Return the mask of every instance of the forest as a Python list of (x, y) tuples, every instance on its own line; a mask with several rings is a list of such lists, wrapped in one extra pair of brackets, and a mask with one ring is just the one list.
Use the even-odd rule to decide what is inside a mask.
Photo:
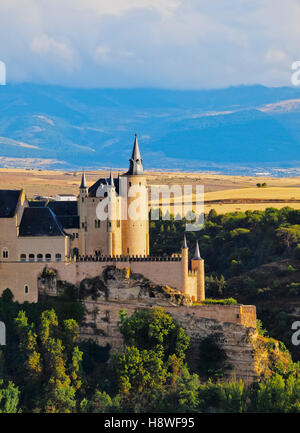
[[(216, 300), (233, 297), (239, 302), (249, 302), (258, 306), (258, 332), (272, 341), (272, 337), (281, 340), (279, 347), (288, 362), (272, 364), (272, 374), (250, 385), (238, 380), (227, 381), (224, 375), (226, 356), (220, 344), (213, 338), (207, 338), (200, 343), (202, 349), (198, 365), (192, 368), (190, 360), (190, 338), (172, 316), (159, 306), (148, 310), (137, 310), (129, 317), (125, 309), (121, 309), (118, 326), (124, 342), (124, 351), (111, 351), (110, 346), (102, 347), (90, 340), (79, 341), (79, 329), (85, 319), (84, 305), (66, 294), (34, 303), (17, 303), (9, 289), (5, 290), (0, 297), (0, 320), (7, 325), (7, 345), (0, 348), (0, 413), (215, 413), (300, 413), (300, 364), (295, 347), (291, 347), (289, 330), (292, 317), (287, 309), (296, 304), (300, 284), (298, 270), (300, 255), (300, 212), (289, 208), (218, 215), (212, 210), (207, 217), (202, 231), (186, 233), (191, 257), (197, 239), (199, 243), (201, 254), (205, 260), (207, 297)], [(150, 222), (151, 254), (170, 254), (180, 251), (186, 221), (164, 220)], [(272, 263), (271, 272), (260, 270)]]

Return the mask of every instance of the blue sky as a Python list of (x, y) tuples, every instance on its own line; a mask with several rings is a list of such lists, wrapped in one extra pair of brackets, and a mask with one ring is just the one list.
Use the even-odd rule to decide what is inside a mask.
[(232, 85), (260, 83), (269, 86), (291, 85), (291, 64), (300, 59), (300, 0), (62, 0), (0, 0), (0, 59), (7, 64), (7, 83), (29, 82), (88, 87), (149, 87), (183, 89), (197, 89), (226, 87)]

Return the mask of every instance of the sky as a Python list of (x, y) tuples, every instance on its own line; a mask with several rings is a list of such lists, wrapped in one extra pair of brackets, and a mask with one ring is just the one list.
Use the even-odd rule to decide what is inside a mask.
[(117, 88), (147, 87), (177, 89), (198, 89), (219, 88), (243, 84), (262, 84), (268, 86), (291, 86), (292, 62), (300, 60), (300, 0), (4, 0), (0, 0), (0, 60), (6, 64), (6, 83), (19, 83), (26, 82), (80, 87)]

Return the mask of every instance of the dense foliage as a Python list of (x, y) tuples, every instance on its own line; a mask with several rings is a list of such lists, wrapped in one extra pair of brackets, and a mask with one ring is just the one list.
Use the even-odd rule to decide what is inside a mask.
[[(274, 365), (271, 376), (250, 386), (240, 381), (225, 382), (226, 355), (216, 333), (199, 342), (199, 363), (191, 369), (190, 340), (185, 331), (172, 317), (161, 308), (145, 309), (138, 310), (129, 317), (124, 309), (120, 311), (119, 329), (124, 339), (124, 351), (111, 353), (109, 346), (101, 347), (92, 341), (78, 342), (78, 331), (85, 314), (82, 304), (67, 293), (59, 298), (34, 304), (14, 302), (10, 290), (5, 290), (0, 298), (0, 320), (5, 322), (7, 330), (7, 346), (0, 347), (0, 412), (210, 412), (300, 412), (300, 365), (291, 361), (284, 367), (279, 363)], [(282, 339), (288, 347), (291, 338), (290, 323), (291, 317), (289, 312), (284, 310), (283, 301), (300, 295), (300, 285), (297, 264), (300, 257), (300, 212), (289, 208), (278, 210), (271, 208), (264, 211), (252, 211), (218, 215), (214, 211), (210, 211), (202, 231), (186, 233), (190, 248), (198, 239), (201, 252), (206, 262), (206, 278), (207, 304), (221, 303), (226, 304), (247, 301), (257, 304), (259, 313), (258, 332), (267, 339), (271, 350), (275, 344), (271, 337)], [(172, 217), (170, 221), (159, 220), (151, 222), (151, 254), (172, 254), (175, 246), (181, 245), (185, 228), (185, 221), (175, 221)], [(251, 271), (264, 264), (277, 261), (281, 265), (271, 269), (270, 274)], [(279, 343), (280, 351), (287, 353), (284, 344)], [(280, 306), (276, 308), (276, 298), (281, 298)], [(272, 299), (272, 308), (267, 304)]]
[[(99, 412), (267, 412), (300, 412), (300, 366), (291, 362), (287, 368), (276, 366), (274, 374), (261, 383), (247, 386), (242, 382), (225, 382), (223, 378), (223, 363), (226, 356), (217, 338), (211, 337), (201, 341), (199, 364), (196, 371), (190, 372), (189, 355), (190, 340), (183, 328), (169, 314), (159, 307), (148, 310), (138, 310), (129, 318), (124, 310), (120, 311), (119, 329), (124, 339), (124, 351), (109, 354), (109, 347), (103, 348), (91, 341), (78, 344), (78, 324), (74, 318), (65, 316), (70, 308), (69, 303), (65, 302), (66, 312), (61, 301), (57, 303), (57, 313), (55, 303), (49, 309), (33, 304), (20, 305), (12, 300), (10, 293), (6, 291), (0, 299), (2, 319), (4, 306), (6, 319), (10, 322), (7, 346), (0, 349), (0, 412), (14, 413), (19, 412)], [(265, 333), (259, 323), (260, 332)]]
[[(264, 211), (252, 211), (228, 213), (219, 215), (212, 209), (205, 219), (204, 228), (197, 232), (186, 232), (192, 258), (196, 240), (199, 241), (201, 255), (205, 258), (206, 274), (213, 273), (220, 277), (230, 278), (248, 270), (255, 268), (265, 263), (291, 257), (300, 258), (300, 211), (287, 207), (278, 210), (274, 208), (268, 208)], [(186, 220), (177, 220), (171, 215), (170, 220), (165, 220), (161, 217), (158, 221), (150, 221), (150, 250), (152, 254), (170, 254), (180, 251), (186, 224)]]

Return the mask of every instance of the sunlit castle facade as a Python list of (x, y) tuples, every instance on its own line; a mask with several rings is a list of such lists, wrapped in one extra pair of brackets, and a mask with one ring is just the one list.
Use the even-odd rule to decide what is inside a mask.
[(59, 279), (78, 285), (83, 278), (98, 276), (105, 266), (112, 265), (142, 274), (156, 283), (173, 287), (196, 300), (204, 299), (204, 262), (200, 255), (198, 244), (189, 270), (188, 248), (185, 240), (180, 255), (159, 258), (150, 256), (149, 243), (148, 193), (146, 177), (137, 137), (135, 136), (133, 148), (128, 171), (114, 179), (112, 172), (108, 179), (101, 178), (88, 188), (85, 174), (83, 171), (77, 199), (61, 195), (54, 200), (28, 200), (24, 190), (0, 190), (0, 293), (8, 287), (20, 302), (38, 300), (38, 281), (45, 266), (53, 268), (57, 271)]

